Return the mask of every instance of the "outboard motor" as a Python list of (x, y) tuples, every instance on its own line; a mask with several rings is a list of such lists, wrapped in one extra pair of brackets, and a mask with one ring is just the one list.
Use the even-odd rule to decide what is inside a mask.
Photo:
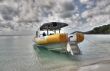
[(81, 52), (78, 45), (80, 43), (84, 40), (84, 34), (80, 32), (75, 32), (75, 33), (69, 36), (69, 39), (67, 45), (67, 51), (71, 53), (72, 56), (74, 54), (77, 55), (81, 54)]

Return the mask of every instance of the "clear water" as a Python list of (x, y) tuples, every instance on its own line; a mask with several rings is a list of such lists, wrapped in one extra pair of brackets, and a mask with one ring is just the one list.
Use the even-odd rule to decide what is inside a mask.
[(32, 36), (0, 36), (0, 71), (109, 71), (110, 69), (110, 35), (87, 35), (85, 36), (85, 40), (84, 42), (79, 44), (79, 46), (82, 52), (82, 55), (76, 55), (72, 56), (67, 54), (62, 54), (49, 51), (42, 49), (40, 50), (35, 47), (37, 46), (34, 46), (34, 42), (32, 40)]

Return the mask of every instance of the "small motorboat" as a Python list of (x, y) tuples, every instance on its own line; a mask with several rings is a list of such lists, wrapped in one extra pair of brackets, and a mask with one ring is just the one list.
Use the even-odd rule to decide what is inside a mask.
[[(59, 22), (48, 22), (50, 23), (46, 23), (42, 25), (39, 29), (39, 31), (36, 31), (36, 36), (33, 38), (35, 39), (33, 39), (36, 44), (38, 48), (45, 48), (51, 51), (57, 51), (55, 52), (65, 53), (69, 52), (73, 55), (74, 54), (79, 54), (81, 53), (79, 47), (78, 48), (78, 43), (82, 42), (84, 39), (84, 34), (80, 32), (74, 32), (74, 34), (69, 35), (68, 33), (64, 33), (64, 31), (62, 34), (61, 29), (63, 28), (67, 26), (68, 26), (68, 24)], [(50, 33), (51, 32), (53, 33)]]

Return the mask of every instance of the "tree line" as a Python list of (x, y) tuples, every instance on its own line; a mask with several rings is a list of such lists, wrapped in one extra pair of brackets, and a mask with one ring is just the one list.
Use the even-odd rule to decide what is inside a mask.
[(110, 24), (106, 25), (104, 25), (102, 26), (96, 27), (92, 30), (85, 32), (85, 34), (110, 34)]

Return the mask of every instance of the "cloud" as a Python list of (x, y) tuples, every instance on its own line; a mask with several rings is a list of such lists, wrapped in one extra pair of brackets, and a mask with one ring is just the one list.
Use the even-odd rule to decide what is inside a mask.
[(74, 5), (73, 1), (68, 1), (70, 2), (65, 2), (62, 4), (63, 10), (64, 11), (70, 11), (74, 10)]
[(86, 4), (91, 0), (80, 0), (81, 3)]
[(109, 24), (110, 22), (108, 22), (108, 21), (110, 17), (110, 1), (109, 0), (105, 0), (103, 1), (97, 0), (97, 6), (93, 8), (82, 13), (82, 17), (87, 19), (87, 23), (90, 23), (88, 24), (95, 23), (91, 25), (96, 26), (96, 25), (99, 26), (97, 25)]
[(4, 27), (9, 29), (9, 28), (13, 30), (31, 29), (36, 29), (42, 24), (48, 22), (55, 21), (64, 22), (69, 24), (69, 27), (75, 30), (81, 30), (83, 31), (92, 29), (93, 27), (105, 24), (109, 24), (110, 22), (109, 20), (110, 16), (110, 0), (0, 0), (1, 1), (0, 6), (0, 27)]
[(19, 14), (18, 13), (18, 12), (11, 7), (5, 6), (0, 6), (0, 10), (1, 14), (2, 15), (4, 20), (13, 20), (13, 17)]

